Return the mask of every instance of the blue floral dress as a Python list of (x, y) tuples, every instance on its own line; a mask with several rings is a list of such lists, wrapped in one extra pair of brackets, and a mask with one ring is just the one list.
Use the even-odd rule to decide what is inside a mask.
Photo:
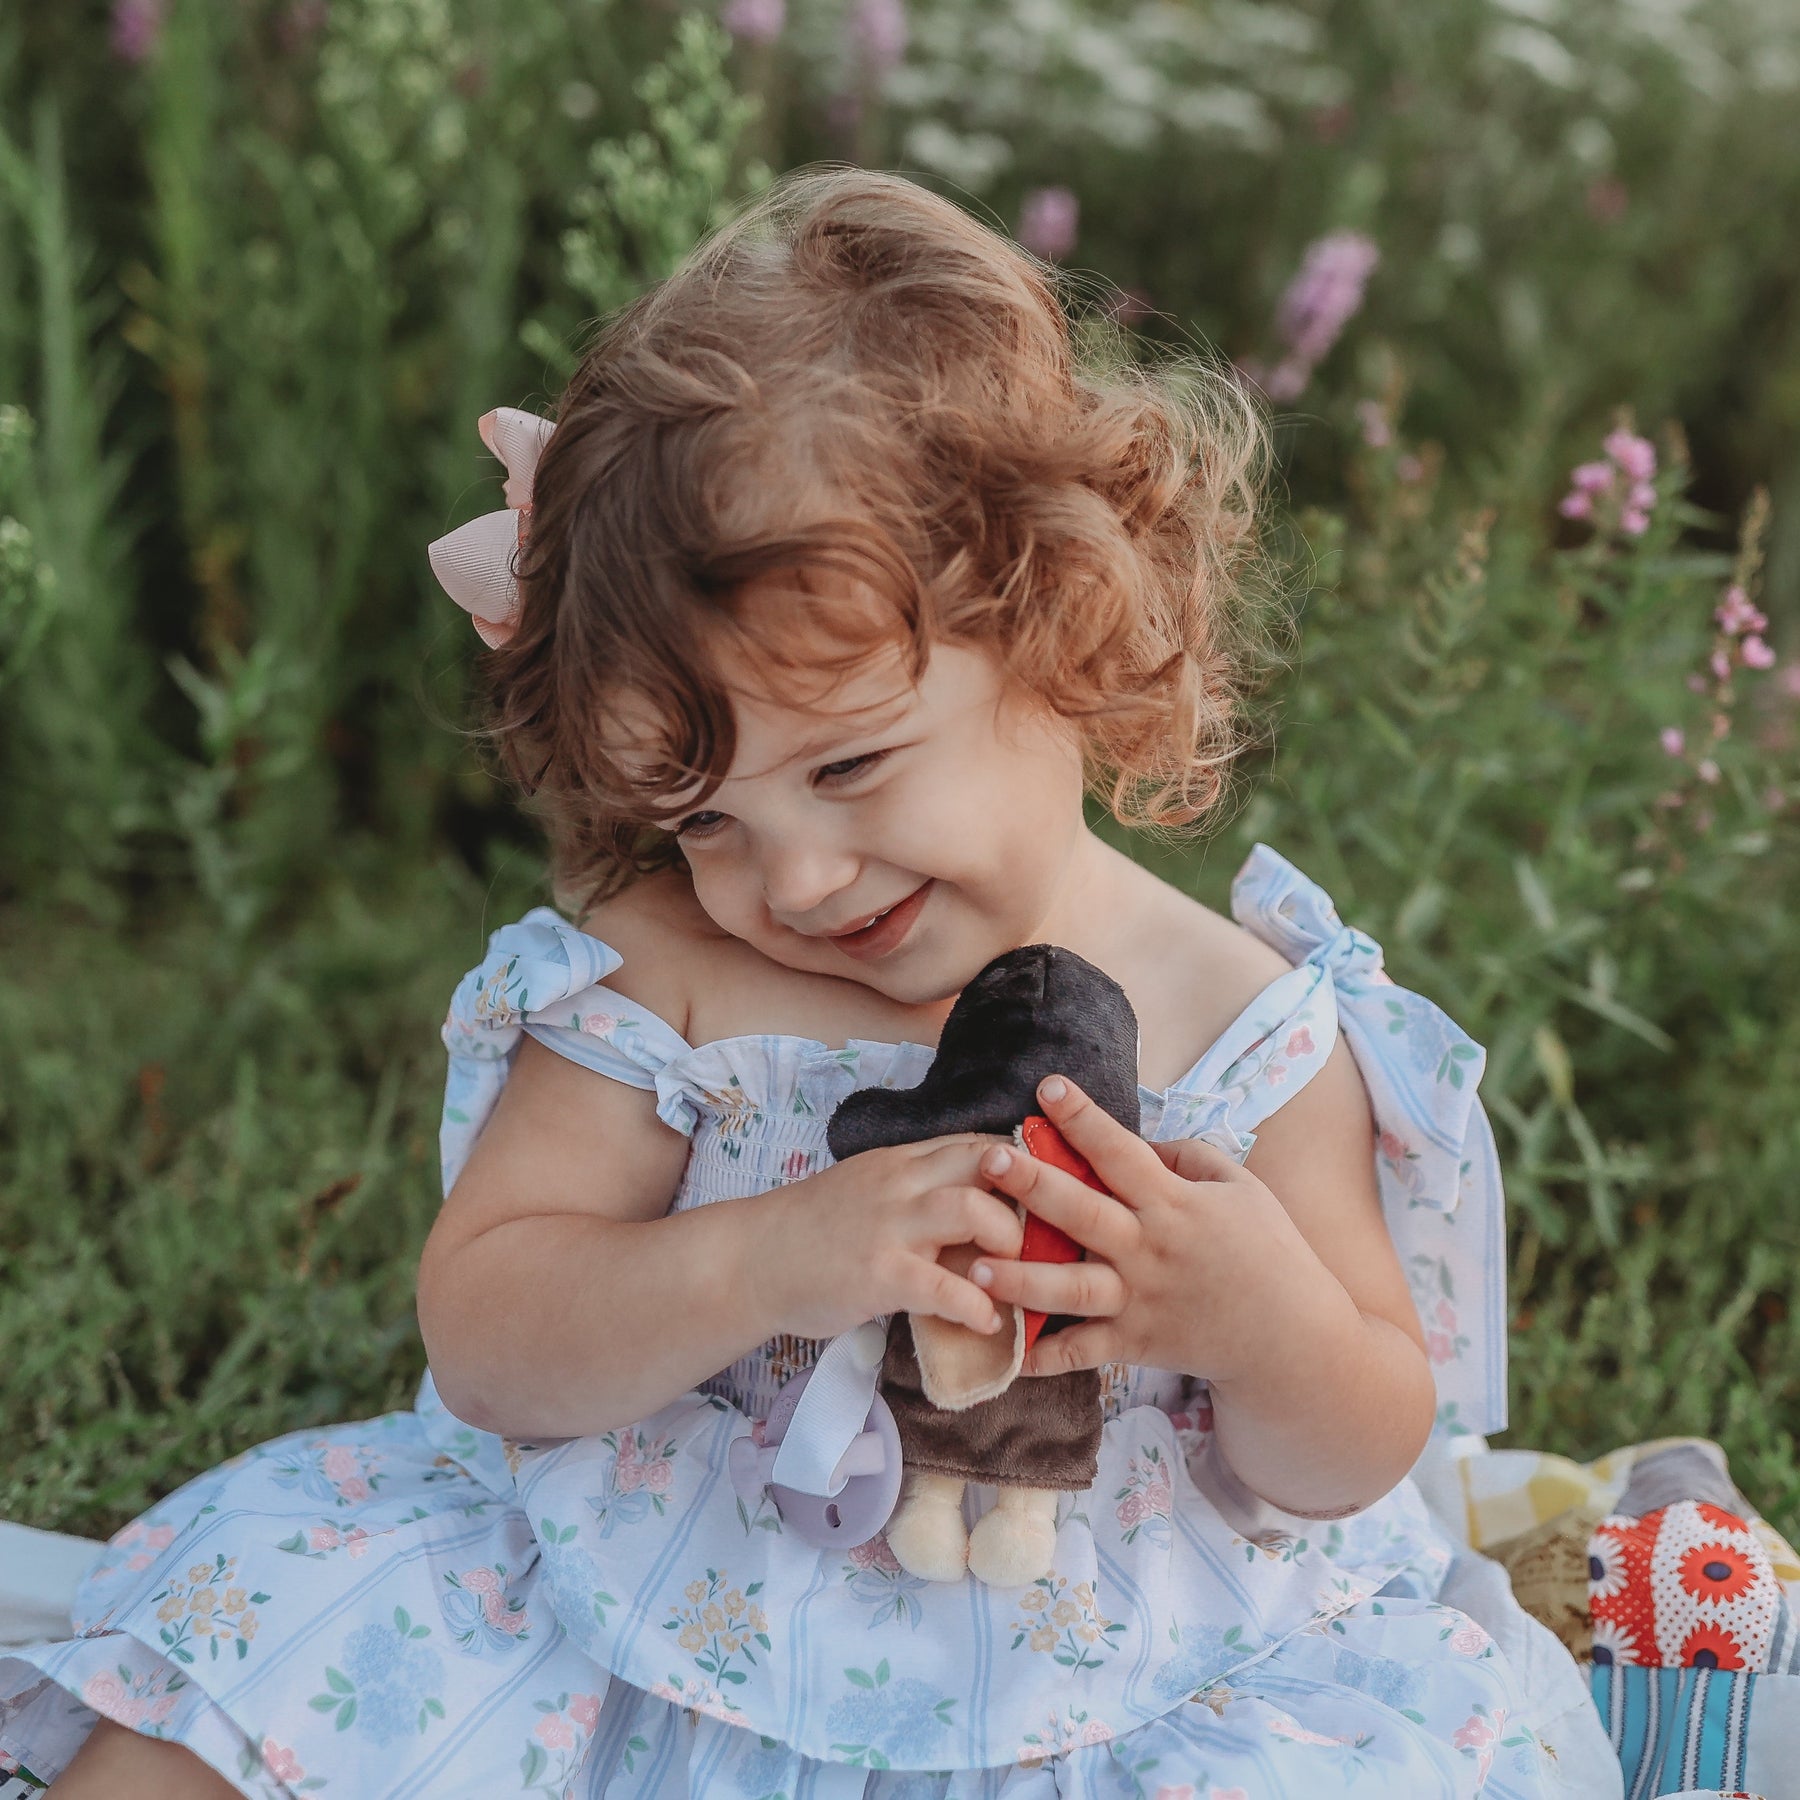
[[(1322, 1525), (1280, 1516), (1245, 1494), (1214, 1455), (1205, 1385), (1175, 1372), (1118, 1365), (1104, 1371), (1106, 1420), (1098, 1481), (1061, 1502), (1054, 1571), (1024, 1591), (922, 1582), (902, 1572), (880, 1537), (844, 1555), (811, 1549), (733, 1491), (726, 1451), (820, 1345), (779, 1338), (631, 1428), (548, 1446), (504, 1442), (453, 1419), (426, 1378), (416, 1410), (275, 1440), (193, 1481), (115, 1538), (84, 1584), (73, 1639), (0, 1656), (0, 1749), (44, 1776), (63, 1766), (98, 1714), (188, 1746), (249, 1795), (442, 1796), (529, 1794), (635, 1800), (974, 1800), (1143, 1795), (1148, 1800), (1313, 1800), (1342, 1791), (1410, 1797), (1593, 1795), (1573, 1752), (1599, 1722), (1568, 1711), (1574, 1667), (1556, 1646), (1524, 1667), (1439, 1596), (1456, 1552), (1409, 1481), (1353, 1519)], [(1292, 963), (1172, 1089), (1142, 1092), (1143, 1132), (1155, 1140), (1201, 1136), (1243, 1156), (1258, 1125), (1320, 1069), (1341, 1031), (1359, 1062), (1376, 1113), (1380, 1191), (1427, 1330), (1445, 1433), (1502, 1426), (1505, 1374), (1501, 1195), (1491, 1133), (1474, 1096), (1483, 1053), (1434, 1006), (1388, 980), (1377, 945), (1341, 923), (1323, 891), (1260, 846), (1234, 886), (1234, 914)], [(933, 1053), (917, 1045), (744, 1036), (696, 1046), (604, 984), (619, 956), (543, 907), (493, 934), (486, 960), (459, 984), (443, 1031), (451, 1061), (441, 1134), (446, 1192), (491, 1111), (523, 1032), (598, 1073), (655, 1092), (659, 1115), (693, 1144), (675, 1207), (728, 1203), (822, 1168), (829, 1112), (853, 1088), (917, 1083)], [(993, 1495), (971, 1488), (971, 1520)]]

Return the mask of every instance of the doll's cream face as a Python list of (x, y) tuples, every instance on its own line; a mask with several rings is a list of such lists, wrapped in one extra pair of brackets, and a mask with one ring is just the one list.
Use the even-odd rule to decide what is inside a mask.
[(720, 927), (786, 967), (855, 980), (905, 1005), (951, 998), (993, 956), (1040, 938), (1069, 888), (1084, 839), (1081, 752), (1075, 732), (1011, 680), (987, 651), (939, 644), (915, 687), (898, 650), (878, 650), (797, 706), (755, 689), (734, 696), (737, 749), (726, 779), (678, 829), (699, 904)]

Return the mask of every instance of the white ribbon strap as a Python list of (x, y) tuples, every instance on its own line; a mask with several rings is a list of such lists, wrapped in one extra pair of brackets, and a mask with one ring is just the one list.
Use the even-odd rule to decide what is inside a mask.
[(833, 1339), (820, 1355), (780, 1443), (771, 1473), (773, 1483), (802, 1493), (831, 1497), (841, 1491), (849, 1477), (836, 1472), (852, 1441), (861, 1434), (876, 1392), (878, 1374), (885, 1352), (886, 1322), (871, 1321)]

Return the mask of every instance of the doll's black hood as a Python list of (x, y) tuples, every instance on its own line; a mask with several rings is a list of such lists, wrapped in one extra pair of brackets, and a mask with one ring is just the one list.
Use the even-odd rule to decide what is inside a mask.
[(1137, 1018), (1119, 984), (1074, 952), (1050, 945), (1032, 945), (994, 959), (963, 989), (946, 1021), (935, 1060), (923, 1081), (912, 1090), (866, 1089), (851, 1094), (839, 1105), (828, 1127), (828, 1146), (839, 1161), (868, 1149), (904, 1144), (962, 1131), (1009, 1136), (1025, 1118), (1041, 1110), (1035, 1092), (1038, 1082), (1054, 1072), (1071, 1078), (1100, 1107), (1134, 1134), (1140, 1130)]

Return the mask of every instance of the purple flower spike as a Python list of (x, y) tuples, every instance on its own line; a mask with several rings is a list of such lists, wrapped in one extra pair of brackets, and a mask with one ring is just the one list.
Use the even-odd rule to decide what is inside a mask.
[(849, 36), (867, 74), (878, 78), (892, 71), (903, 60), (909, 41), (909, 26), (904, 0), (856, 0), (848, 21)]
[(728, 0), (720, 15), (720, 23), (736, 41), (758, 45), (772, 43), (780, 37), (786, 25), (786, 0)]
[(127, 63), (142, 64), (154, 51), (166, 21), (167, 0), (115, 0), (111, 18), (109, 41), (114, 54)]
[(1336, 231), (1316, 240), (1306, 251), (1300, 269), (1281, 298), (1277, 311), (1276, 328), (1296, 357), (1312, 367), (1322, 360), (1338, 339), (1346, 323), (1361, 308), (1368, 279), (1380, 259), (1375, 243), (1360, 232)]
[(1048, 261), (1059, 261), (1073, 249), (1077, 240), (1079, 221), (1079, 201), (1068, 187), (1052, 186), (1029, 190), (1023, 197), (1016, 236), (1019, 242), (1035, 255)]

